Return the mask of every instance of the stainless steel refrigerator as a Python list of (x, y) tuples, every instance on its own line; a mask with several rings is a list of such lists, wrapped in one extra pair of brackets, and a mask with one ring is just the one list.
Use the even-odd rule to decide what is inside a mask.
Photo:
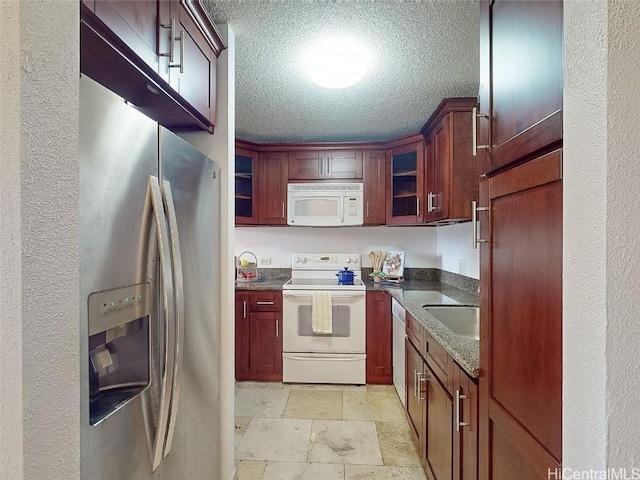
[(183, 479), (217, 479), (219, 460), (219, 294), (217, 254), (219, 250), (219, 169), (212, 160), (168, 130), (161, 127), (108, 90), (84, 75), (80, 80), (80, 262), (81, 346), (80, 359), (81, 385), (81, 478), (94, 480)]

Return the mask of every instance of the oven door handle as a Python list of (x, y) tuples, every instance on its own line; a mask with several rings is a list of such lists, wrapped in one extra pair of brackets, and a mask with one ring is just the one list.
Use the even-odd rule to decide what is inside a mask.
[[(351, 294), (346, 294), (338, 293), (331, 291), (332, 298), (335, 299), (358, 298), (366, 296), (366, 292), (362, 291), (361, 293)], [(285, 289), (282, 294), (285, 296), (300, 298), (307, 298), (311, 299), (313, 294), (309, 293), (297, 293), (287, 292)]]
[(320, 359), (330, 359), (334, 361), (340, 361), (344, 362), (355, 361), (362, 361), (362, 355), (358, 356), (347, 356), (343, 354), (319, 354), (309, 355), (290, 353), (283, 353), (284, 358), (299, 360), (304, 361), (316, 361)]

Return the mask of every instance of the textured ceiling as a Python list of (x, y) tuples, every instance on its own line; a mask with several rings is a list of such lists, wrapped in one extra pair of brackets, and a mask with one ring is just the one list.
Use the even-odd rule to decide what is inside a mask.
[[(433, 0), (420, 2), (344, 0), (324, 1), (283, 1), (265, 0), (223, 1), (203, 0), (214, 22), (230, 24), (236, 35), (236, 134), (238, 138), (259, 143), (304, 142), (382, 141), (417, 132), (444, 97), (478, 95), (479, 4), (477, 0)], [(371, 48), (374, 59), (372, 68), (362, 81), (354, 86), (338, 90), (325, 89), (314, 84), (300, 68), (301, 50), (307, 43), (335, 33), (347, 34)]]

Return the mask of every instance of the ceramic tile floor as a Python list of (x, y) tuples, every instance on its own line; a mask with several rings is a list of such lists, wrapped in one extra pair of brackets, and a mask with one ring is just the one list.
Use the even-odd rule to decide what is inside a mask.
[(235, 480), (426, 480), (412, 441), (401, 403), (393, 386), (287, 385), (278, 383), (237, 382), (236, 387), (235, 404), (236, 414), (235, 453), (237, 472)]

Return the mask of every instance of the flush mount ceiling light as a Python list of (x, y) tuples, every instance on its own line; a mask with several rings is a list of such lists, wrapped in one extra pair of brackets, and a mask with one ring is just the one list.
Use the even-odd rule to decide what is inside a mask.
[(357, 42), (347, 37), (332, 37), (319, 40), (309, 46), (304, 54), (303, 63), (305, 69), (313, 81), (322, 87), (336, 89), (349, 87), (359, 82), (363, 77), (369, 65), (369, 53)]

